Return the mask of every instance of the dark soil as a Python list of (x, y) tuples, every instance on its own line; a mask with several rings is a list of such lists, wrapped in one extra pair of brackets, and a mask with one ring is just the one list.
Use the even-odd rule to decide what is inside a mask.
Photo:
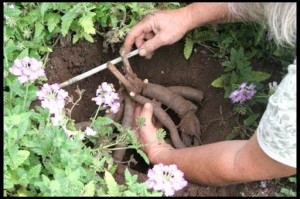
[[(202, 132), (201, 139), (203, 144), (208, 144), (224, 140), (236, 124), (235, 122), (236, 118), (232, 117), (226, 120), (227, 117), (232, 114), (232, 106), (229, 100), (225, 99), (223, 90), (211, 86), (211, 82), (222, 74), (222, 67), (218, 60), (214, 59), (210, 53), (201, 47), (197, 47), (194, 51), (190, 59), (186, 60), (183, 55), (183, 42), (179, 42), (171, 46), (163, 47), (156, 51), (153, 57), (149, 60), (136, 56), (129, 59), (134, 72), (142, 79), (147, 78), (150, 82), (167, 86), (189, 86), (203, 91), (204, 95), (204, 102), (198, 105), (198, 110), (196, 114), (199, 119), (202, 126)], [(119, 56), (118, 52), (104, 53), (102, 38), (97, 38), (94, 43), (81, 41), (74, 45), (67, 43), (58, 45), (50, 55), (46, 70), (49, 83), (61, 83), (73, 77), (89, 70)], [(282, 179), (276, 179), (274, 180), (262, 181), (225, 186), (219, 187), (200, 185), (189, 183), (187, 187), (176, 193), (176, 196), (272, 196), (280, 192)], [(91, 99), (95, 94), (98, 85), (104, 81), (113, 83), (118, 89), (118, 81), (107, 69), (67, 87), (63, 88), (76, 100), (78, 96), (75, 92), (77, 86), (81, 89), (85, 89), (82, 99), (72, 112), (72, 118), (78, 122), (87, 121), (95, 112), (97, 108), (96, 104)], [(130, 171), (138, 175), (140, 182), (146, 181), (146, 172), (149, 168), (139, 156), (132, 151), (127, 151), (126, 158), (133, 154), (138, 163), (136, 165), (129, 164)], [(124, 167), (129, 165), (120, 165), (115, 175), (118, 183), (124, 183)]]

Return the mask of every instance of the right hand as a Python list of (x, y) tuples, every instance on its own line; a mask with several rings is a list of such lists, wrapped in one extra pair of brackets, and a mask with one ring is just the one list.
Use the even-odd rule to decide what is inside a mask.
[[(157, 131), (161, 126), (162, 124), (154, 118), (153, 111), (153, 107), (150, 103), (146, 103), (143, 107), (141, 105), (137, 105), (134, 114), (134, 119), (133, 128), (136, 132), (137, 139), (138, 139), (143, 146), (141, 149), (146, 153), (151, 163), (152, 162), (159, 162), (159, 157), (162, 152), (166, 150), (170, 150), (174, 149), (171, 145), (167, 144), (164, 140), (158, 140), (156, 136)], [(139, 128), (137, 126), (136, 122), (138, 117), (140, 117), (140, 116), (145, 118), (145, 122), (144, 125)]]
[(182, 8), (174, 10), (167, 10), (155, 12), (154, 14), (148, 15), (141, 21), (131, 29), (126, 38), (123, 46), (126, 54), (130, 52), (133, 44), (135, 43), (136, 47), (140, 49), (139, 52), (140, 56), (144, 56), (148, 57), (152, 55), (155, 50), (160, 47), (166, 45), (170, 45), (180, 40), (185, 34), (188, 30), (187, 25), (187, 20), (188, 16), (187, 12), (185, 8)]

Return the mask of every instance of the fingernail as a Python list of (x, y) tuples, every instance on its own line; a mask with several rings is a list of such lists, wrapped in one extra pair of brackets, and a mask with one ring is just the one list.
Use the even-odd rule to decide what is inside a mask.
[(140, 49), (139, 52), (140, 55), (143, 56), (146, 54), (146, 50), (144, 49)]
[(149, 103), (145, 103), (144, 107), (148, 109), (149, 108), (151, 108), (151, 104)]

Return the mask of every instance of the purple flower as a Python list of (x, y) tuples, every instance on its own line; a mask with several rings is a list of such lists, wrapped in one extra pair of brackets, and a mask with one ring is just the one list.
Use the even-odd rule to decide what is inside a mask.
[(109, 108), (110, 106), (110, 111), (112, 111), (114, 113), (118, 112), (118, 111), (120, 107), (120, 103), (115, 100), (118, 100), (119, 98), (118, 93), (116, 93), (114, 88), (113, 85), (114, 84), (108, 84), (107, 82), (103, 82), (98, 88), (96, 91), (96, 97), (92, 98), (92, 100), (96, 102), (96, 104), (105, 108)]
[(179, 170), (175, 164), (169, 165), (164, 165), (160, 163), (161, 164), (154, 165), (154, 167), (148, 171), (148, 175), (147, 173), (148, 178), (146, 182), (150, 183), (149, 184), (148, 189), (153, 189), (157, 191), (163, 191), (165, 196), (170, 196), (174, 195), (176, 191), (180, 190), (186, 186), (188, 182), (182, 177), (184, 176), (183, 172)]
[(242, 104), (243, 103), (247, 100), (250, 100), (256, 93), (254, 82), (253, 84), (252, 82), (250, 86), (247, 86), (247, 82), (243, 82), (239, 87), (240, 88), (236, 90), (231, 93), (229, 97), (233, 103), (238, 103)]
[(37, 60), (34, 58), (24, 57), (26, 58), (21, 59), (17, 59), (15, 60), (13, 65), (9, 70), (13, 75), (17, 76), (21, 84), (25, 83), (31, 80), (33, 81), (40, 78), (45, 76), (45, 72), (43, 68), (43, 64), (42, 62)]

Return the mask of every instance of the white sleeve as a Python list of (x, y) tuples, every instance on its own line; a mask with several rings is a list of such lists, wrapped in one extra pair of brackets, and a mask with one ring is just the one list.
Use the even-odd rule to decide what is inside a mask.
[(296, 100), (296, 59), (294, 63), (288, 66), (288, 73), (281, 82), (278, 87), (274, 94), (269, 98), (269, 102), (260, 122), (257, 131), (257, 136), (258, 142), (263, 151), (270, 157), (275, 160), (283, 164), (296, 168)]

